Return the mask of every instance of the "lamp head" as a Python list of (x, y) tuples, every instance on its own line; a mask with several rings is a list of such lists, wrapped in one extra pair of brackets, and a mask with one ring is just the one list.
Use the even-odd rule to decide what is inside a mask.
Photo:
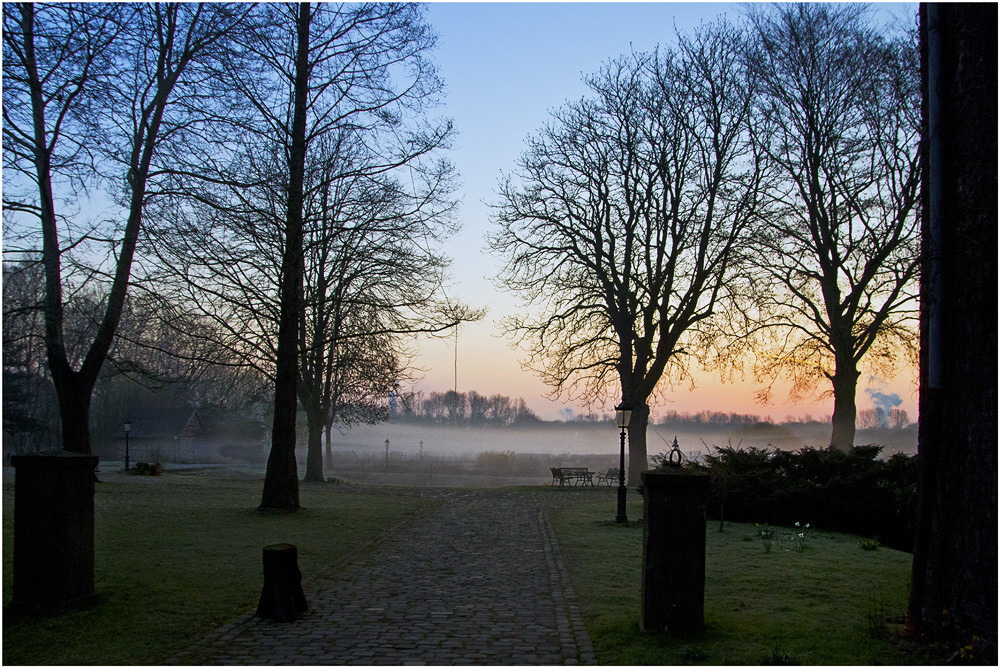
[(630, 421), (632, 410), (633, 410), (631, 405), (623, 401), (615, 408), (617, 425), (619, 428), (623, 429), (628, 427)]

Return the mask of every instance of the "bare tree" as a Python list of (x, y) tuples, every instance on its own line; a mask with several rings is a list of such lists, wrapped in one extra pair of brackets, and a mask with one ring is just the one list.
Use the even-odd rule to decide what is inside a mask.
[(493, 250), (508, 261), (498, 283), (523, 297), (526, 311), (505, 321), (506, 331), (530, 352), (532, 367), (557, 394), (578, 395), (590, 401), (604, 401), (620, 386), (620, 398), (635, 409), (629, 426), (630, 482), (635, 485), (648, 465), (646, 439), (650, 400), (664, 376), (674, 382), (685, 375), (687, 358), (708, 340), (710, 318), (741, 282), (737, 279), (760, 172), (745, 129), (754, 90), (743, 66), (744, 39), (725, 23), (704, 27), (672, 51), (620, 57), (586, 80), (593, 96), (556, 111), (552, 123), (529, 141), (517, 177), (502, 182), (495, 212), (496, 231), (489, 237)]
[(345, 131), (318, 153), (321, 158), (313, 173), (314, 184), (307, 199), (306, 285), (303, 318), (300, 327), (300, 401), (306, 413), (309, 430), (305, 479), (323, 480), (321, 437), (325, 427), (328, 437), (334, 423), (374, 422), (386, 418), (386, 398), (405, 377), (409, 363), (403, 335), (440, 332), (473, 315), (469, 310), (438, 303), (447, 263), (437, 250), (440, 241), (454, 230), (447, 215), (453, 209), (451, 166), (435, 160), (426, 165), (415, 158), (399, 175), (384, 171), (381, 156), (368, 155), (364, 146)]
[[(183, 280), (177, 298), (191, 309), (216, 319), (226, 330), (226, 347), (275, 379), (275, 404), (272, 443), (260, 508), (295, 509), (298, 505), (295, 422), (304, 369), (310, 393), (303, 399), (312, 408), (321, 407), (336, 394), (330, 382), (349, 359), (374, 361), (346, 353), (338, 338), (376, 337), (400, 331), (382, 321), (369, 332), (339, 329), (373, 322), (370, 307), (381, 305), (373, 288), (370, 299), (351, 305), (366, 281), (405, 293), (401, 286), (441, 281), (440, 265), (430, 277), (422, 266), (414, 266), (412, 279), (404, 275), (405, 263), (417, 259), (402, 252), (401, 235), (410, 234), (414, 249), (432, 228), (445, 232), (451, 167), (433, 156), (450, 143), (451, 122), (427, 119), (427, 111), (437, 104), (443, 87), (426, 55), (435, 43), (418, 6), (372, 3), (352, 5), (273, 4), (257, 8), (257, 30), (240, 37), (245, 59), (226, 71), (234, 107), (219, 112), (210, 165), (190, 165), (193, 183), (178, 183), (173, 209), (162, 212), (168, 232), (157, 246), (161, 268)], [(418, 311), (431, 293), (425, 287), (391, 303)], [(372, 264), (366, 277), (340, 286), (337, 272), (354, 277), (366, 259)], [(416, 233), (415, 220), (425, 226), (423, 238)], [(173, 231), (173, 221), (185, 221)]]
[[(73, 452), (90, 453), (89, 414), (93, 389), (113, 342), (124, 305), (147, 200), (154, 195), (157, 178), (156, 159), (167, 142), (175, 141), (189, 124), (196, 105), (187, 104), (203, 82), (197, 66), (240, 18), (240, 10), (227, 5), (193, 5), (37, 4), (4, 4), (4, 120), (3, 149), (7, 170), (4, 203), (5, 215), (38, 219), (38, 228), (21, 219), (7, 226), (19, 228), (18, 244), (4, 250), (41, 258), (45, 271), (45, 336), (48, 364), (59, 400), (63, 447)], [(67, 298), (93, 280), (107, 290), (100, 317), (96, 318), (89, 345), (76, 356), (68, 349), (64, 329)], [(56, 208), (59, 199), (76, 199), (86, 194), (85, 185), (106, 182), (111, 195), (123, 205), (124, 222), (84, 226), (79, 219)], [(76, 273), (63, 273), (75, 255), (84, 260), (97, 256), (97, 262), (83, 263)]]
[(773, 380), (783, 375), (792, 379), (792, 399), (811, 394), (819, 383), (829, 382), (834, 399), (831, 445), (843, 449), (854, 445), (857, 383), (864, 365), (884, 377), (915, 354), (916, 275), (918, 264), (918, 169), (919, 87), (916, 51), (910, 36), (886, 37), (879, 33), (865, 7), (857, 5), (797, 4), (752, 13), (756, 44), (752, 71), (760, 89), (754, 110), (756, 140), (767, 157), (766, 214), (754, 285), (759, 289), (755, 327), (767, 323), (754, 340), (760, 376)]

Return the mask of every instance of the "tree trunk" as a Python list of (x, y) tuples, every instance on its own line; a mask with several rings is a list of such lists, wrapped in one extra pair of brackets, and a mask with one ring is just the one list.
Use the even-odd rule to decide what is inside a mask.
[(322, 409), (315, 406), (315, 402), (303, 402), (305, 407), (308, 429), (305, 480), (320, 482), (324, 481), (322, 442), (324, 423)]
[(70, 376), (56, 383), (60, 417), (63, 449), (67, 451), (87, 455), (91, 454), (91, 448), (89, 426), (92, 392), (94, 383), (85, 383), (78, 373), (69, 372)]
[(920, 5), (925, 126), (922, 235), (924, 260), (921, 283), (920, 407), (918, 447), (922, 470), (907, 629), (913, 635), (950, 631), (964, 646), (974, 634), (986, 640), (973, 646), (974, 662), (996, 662), (997, 626), (997, 324), (997, 121), (997, 5), (931, 3)]
[(857, 383), (860, 376), (854, 365), (838, 362), (838, 367), (832, 379), (834, 391), (834, 409), (832, 419), (832, 432), (830, 444), (835, 449), (848, 452), (854, 445), (856, 430), (856, 419), (857, 415), (856, 400)]
[(303, 235), (303, 190), (306, 144), (305, 137), (308, 90), (308, 67), (310, 24), (310, 3), (300, 3), (296, 24), (297, 32), (292, 129), (288, 158), (289, 176), (288, 204), (281, 274), (279, 326), (276, 355), (275, 402), (271, 445), (260, 509), (296, 510), (299, 506), (297, 467), (295, 459), (297, 399), (299, 371), (298, 354), (298, 331), (304, 278)]
[(325, 421), (324, 425), (325, 433), (325, 439), (326, 461), (332, 461), (332, 427), (333, 429), (332, 421)]
[(641, 483), (641, 472), (648, 470), (647, 439), (647, 431), (650, 409), (644, 401), (635, 403), (628, 428), (628, 450), (629, 456), (627, 484), (634, 487)]

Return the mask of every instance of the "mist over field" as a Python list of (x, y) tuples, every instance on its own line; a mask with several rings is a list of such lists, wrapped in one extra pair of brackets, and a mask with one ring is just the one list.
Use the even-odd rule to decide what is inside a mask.
[[(472, 457), (489, 452), (506, 452), (552, 456), (555, 465), (560, 456), (589, 455), (618, 456), (620, 442), (619, 432), (613, 425), (603, 424), (548, 423), (536, 428), (443, 427), (401, 422), (389, 422), (376, 425), (360, 425), (342, 433), (334, 432), (332, 443), (333, 454), (353, 453), (360, 457), (385, 456), (385, 439), (389, 439), (389, 456), (418, 457), (422, 450), (423, 456)], [(796, 450), (804, 446), (825, 447), (830, 435), (828, 423), (810, 423), (783, 425), (760, 423), (731, 430), (674, 428), (669, 425), (651, 425), (647, 433), (647, 451), (650, 456), (668, 451), (675, 437), (683, 454), (694, 460), (718, 446), (766, 447), (770, 446), (784, 450)], [(877, 443), (884, 446), (884, 456), (899, 452), (910, 454), (916, 453), (916, 431), (913, 427), (904, 429), (884, 429), (858, 430), (857, 444)]]

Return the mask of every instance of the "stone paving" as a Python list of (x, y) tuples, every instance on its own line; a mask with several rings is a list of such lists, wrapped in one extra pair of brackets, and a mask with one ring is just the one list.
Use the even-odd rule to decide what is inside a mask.
[(441, 501), (432, 512), (395, 530), (374, 549), (321, 575), (304, 574), (303, 589), (310, 608), (299, 620), (289, 623), (272, 622), (247, 614), (222, 627), (168, 662), (175, 664), (218, 665), (474, 665), (528, 665), (597, 664), (548, 516), (552, 507), (572, 501), (573, 495), (511, 490), (440, 491)]

